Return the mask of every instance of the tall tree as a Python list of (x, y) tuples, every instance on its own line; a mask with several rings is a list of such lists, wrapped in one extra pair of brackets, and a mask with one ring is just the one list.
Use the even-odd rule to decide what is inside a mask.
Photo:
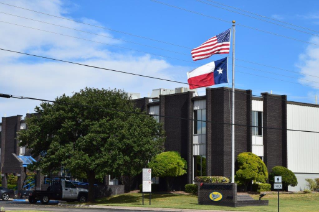
[(142, 168), (146, 166), (148, 161), (163, 150), (163, 144), (165, 139), (161, 124), (157, 123), (154, 118), (134, 107), (127, 94), (120, 90), (111, 90), (86, 88), (70, 97), (65, 95), (57, 98), (54, 103), (43, 103), (34, 109), (37, 114), (26, 119), (27, 129), (19, 133), (19, 140), (22, 140), (21, 145), (26, 146), (31, 149), (31, 154), (35, 157), (40, 156), (40, 160), (32, 166), (40, 168), (47, 173), (53, 170), (59, 170), (61, 166), (65, 167), (74, 173), (85, 172), (89, 183), (89, 201), (94, 201), (94, 182), (97, 176), (102, 175), (111, 174), (115, 176), (133, 176), (141, 172)]

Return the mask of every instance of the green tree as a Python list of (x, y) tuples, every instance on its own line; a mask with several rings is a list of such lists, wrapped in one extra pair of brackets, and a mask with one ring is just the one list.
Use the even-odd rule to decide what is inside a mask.
[(172, 151), (166, 151), (168, 152), (163, 152), (157, 155), (148, 165), (148, 167), (152, 169), (152, 175), (158, 177), (166, 177), (167, 185), (167, 189), (170, 190), (170, 186), (171, 182), (170, 181), (175, 177), (181, 176), (187, 173), (186, 168), (187, 170), (187, 164), (186, 160), (183, 159), (178, 152)]
[(41, 156), (39, 161), (31, 166), (31, 168), (39, 167), (44, 173), (59, 170), (61, 166), (76, 174), (85, 173), (89, 183), (89, 201), (94, 201), (93, 185), (97, 176), (110, 174), (114, 176), (133, 176), (141, 172), (142, 168), (146, 166), (148, 161), (163, 150), (163, 144), (165, 139), (161, 124), (157, 123), (154, 118), (142, 112), (134, 106), (127, 94), (120, 90), (115, 89), (113, 90), (86, 88), (75, 93), (71, 97), (64, 95), (57, 98), (54, 103), (43, 102), (40, 106), (34, 109), (37, 114), (26, 119), (27, 129), (19, 132), (19, 140), (22, 140), (21, 145), (26, 146), (31, 149), (33, 157)]
[(289, 185), (290, 186), (297, 186), (298, 182), (296, 177), (294, 173), (292, 171), (285, 167), (281, 166), (277, 166), (273, 167), (271, 172), (270, 174), (269, 181), (272, 185), (274, 182), (274, 177), (277, 176), (282, 176), (282, 182), (284, 189), (287, 189)]
[(265, 183), (267, 181), (268, 177), (268, 173), (267, 168), (263, 161), (256, 155), (250, 152), (243, 152), (238, 155), (237, 159), (237, 163), (238, 169), (236, 172), (235, 178), (236, 182), (240, 185), (245, 185), (246, 189), (247, 189), (248, 184), (252, 182), (253, 181), (254, 183), (257, 182)]

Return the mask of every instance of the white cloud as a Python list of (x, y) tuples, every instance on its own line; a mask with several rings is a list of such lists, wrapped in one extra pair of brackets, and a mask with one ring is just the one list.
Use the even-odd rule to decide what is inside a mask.
[[(309, 45), (304, 53), (299, 56), (299, 62), (296, 66), (300, 69), (300, 73), (304, 76), (298, 80), (303, 84), (307, 85), (315, 89), (319, 89), (319, 46)], [(315, 43), (319, 45), (319, 38), (317, 37), (312, 37), (310, 43)]]
[[(64, 93), (68, 95), (85, 87), (106, 88), (114, 88), (123, 89), (128, 92), (140, 93), (143, 98), (155, 88), (170, 88), (186, 86), (167, 82), (112, 72), (104, 70), (94, 69), (70, 64), (31, 58), (26, 56), (0, 51), (1, 70), (0, 75), (0, 93), (4, 93), (52, 100)], [(0, 37), (1, 43), (0, 48), (3, 48), (32, 53), (67, 60), (78, 61), (82, 63), (118, 70), (162, 78), (171, 79), (175, 77), (170, 70), (181, 73), (186, 73), (187, 67), (175, 67), (161, 59), (155, 59), (148, 55), (135, 56), (130, 52), (119, 54), (110, 51), (107, 45), (89, 42), (20, 27), (0, 22)], [(63, 28), (7, 15), (0, 13), (0, 21), (4, 21), (69, 35), (116, 45), (124, 45), (123, 43), (113, 38), (111, 34), (106, 30), (94, 28), (76, 23), (15, 8), (8, 7), (0, 4), (0, 12), (9, 11), (13, 14), (69, 27), (93, 32), (104, 36), (91, 35)], [(18, 6), (56, 15), (62, 17), (70, 17), (69, 11), (60, 0), (53, 0), (49, 1), (37, 0), (30, 1), (24, 0), (6, 0), (7, 3)], [(27, 112), (33, 112), (34, 107), (41, 103), (36, 101), (7, 99), (0, 98), (0, 116), (5, 115), (10, 116), (19, 114), (23, 115)], [(103, 25), (97, 21), (83, 17), (84, 22), (96, 25)]]

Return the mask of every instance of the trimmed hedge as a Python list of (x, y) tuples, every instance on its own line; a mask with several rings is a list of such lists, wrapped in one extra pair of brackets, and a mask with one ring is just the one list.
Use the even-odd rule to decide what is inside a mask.
[[(16, 190), (17, 189), (17, 185), (12, 185), (8, 184), (7, 188), (12, 190)], [(2, 184), (0, 184), (0, 187), (2, 187)]]
[(229, 178), (222, 176), (197, 176), (199, 177), (195, 177), (195, 182), (204, 183), (228, 183), (230, 182)]
[(271, 184), (265, 183), (259, 183), (257, 184), (253, 184), (252, 186), (252, 190), (256, 192), (258, 192), (271, 191)]
[(269, 177), (269, 181), (272, 185), (274, 182), (274, 176), (282, 176), (282, 181), (284, 188), (288, 186), (293, 186), (293, 187), (297, 185), (298, 183), (297, 179), (295, 175), (292, 171), (285, 167), (281, 166), (275, 166), (274, 168), (273, 166), (271, 173)]
[(197, 195), (198, 187), (198, 185), (196, 184), (186, 184), (185, 187), (185, 192), (187, 193), (191, 193), (195, 195)]

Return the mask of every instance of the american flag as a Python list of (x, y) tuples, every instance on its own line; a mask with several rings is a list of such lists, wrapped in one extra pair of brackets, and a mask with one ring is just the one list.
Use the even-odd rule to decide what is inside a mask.
[(198, 47), (193, 49), (191, 52), (194, 61), (208, 58), (214, 54), (227, 54), (229, 53), (230, 45), (230, 29), (226, 30), (226, 31), (211, 38)]

